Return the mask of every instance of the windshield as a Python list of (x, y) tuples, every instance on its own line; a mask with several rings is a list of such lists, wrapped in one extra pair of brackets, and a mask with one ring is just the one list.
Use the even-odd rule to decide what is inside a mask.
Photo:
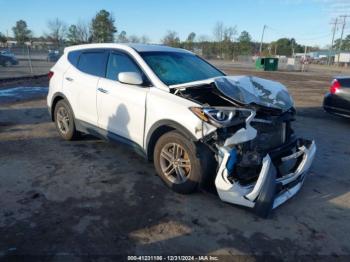
[(203, 80), (224, 75), (223, 73), (205, 61), (197, 56), (189, 53), (175, 52), (141, 52), (140, 54), (146, 62), (158, 77), (161, 81), (167, 85), (175, 85), (195, 81)]

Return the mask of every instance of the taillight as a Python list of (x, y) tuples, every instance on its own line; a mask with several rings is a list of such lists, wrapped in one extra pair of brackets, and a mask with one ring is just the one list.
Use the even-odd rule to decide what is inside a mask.
[(330, 89), (330, 93), (333, 94), (335, 94), (341, 87), (341, 86), (337, 79), (334, 79), (332, 82)]
[(48, 78), (49, 80), (53, 77), (54, 73), (55, 72), (51, 71), (48, 73)]

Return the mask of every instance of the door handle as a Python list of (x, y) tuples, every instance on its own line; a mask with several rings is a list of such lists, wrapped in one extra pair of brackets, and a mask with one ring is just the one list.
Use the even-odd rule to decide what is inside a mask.
[(66, 77), (65, 79), (70, 82), (74, 81), (74, 79), (70, 77)]
[(108, 92), (108, 91), (102, 88), (98, 88), (97, 90), (103, 93), (107, 94)]

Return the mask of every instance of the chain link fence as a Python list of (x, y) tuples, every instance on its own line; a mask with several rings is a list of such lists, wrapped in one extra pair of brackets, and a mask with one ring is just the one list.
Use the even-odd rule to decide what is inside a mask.
[(22, 47), (6, 47), (0, 48), (0, 79), (16, 78), (21, 77), (35, 76), (47, 74), (52, 66), (53, 66), (60, 56), (64, 48), (40, 47), (20, 46)]

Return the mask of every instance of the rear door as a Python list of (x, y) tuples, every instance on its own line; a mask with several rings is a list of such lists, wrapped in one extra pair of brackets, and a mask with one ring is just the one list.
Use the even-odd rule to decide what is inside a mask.
[(107, 51), (99, 49), (93, 49), (91, 50), (85, 50), (79, 53), (79, 55), (76, 59), (76, 64), (70, 67), (65, 74), (63, 81), (64, 93), (70, 94), (70, 102), (74, 112), (75, 118), (91, 124), (97, 126), (96, 90), (100, 77), (105, 75), (106, 64), (108, 55)]
[(149, 87), (138, 85), (131, 85), (119, 82), (118, 79), (118, 74), (122, 72), (136, 72), (143, 75), (142, 71), (135, 61), (126, 53), (119, 51), (111, 51), (109, 57), (107, 65), (106, 77), (99, 80), (98, 85), (97, 100), (98, 122), (99, 127), (119, 136), (135, 142), (141, 146), (143, 146), (143, 139), (145, 115), (145, 107), (146, 97), (149, 90)]

